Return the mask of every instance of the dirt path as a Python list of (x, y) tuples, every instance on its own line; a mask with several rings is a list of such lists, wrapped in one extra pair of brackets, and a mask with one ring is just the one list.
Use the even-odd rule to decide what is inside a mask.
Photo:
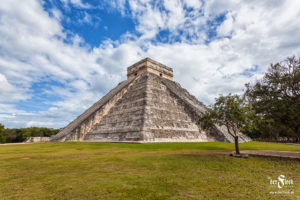
[(276, 157), (285, 158), (300, 159), (300, 152), (296, 152), (282, 151), (278, 151), (262, 150), (242, 150), (241, 152), (242, 154), (255, 155), (261, 156)]
[(17, 145), (28, 144), (32, 144), (30, 143), (25, 143), (21, 142), (23, 143), (1, 143), (0, 145), (4, 145), (2, 146), (9, 145)]
[[(296, 159), (300, 159), (300, 152), (281, 151), (262, 150), (240, 150), (241, 154), (255, 155), (258, 156), (274, 157), (285, 158)], [(232, 153), (235, 153), (235, 151), (229, 152), (231, 151), (219, 151), (221, 152), (215, 151), (217, 152), (209, 151), (206, 151), (202, 152), (177, 152), (177, 154), (192, 154), (211, 155), (228, 155)], [(171, 153), (174, 154), (174, 152)]]

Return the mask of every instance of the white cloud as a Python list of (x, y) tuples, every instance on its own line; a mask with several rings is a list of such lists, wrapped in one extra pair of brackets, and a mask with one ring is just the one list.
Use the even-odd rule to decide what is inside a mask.
[[(300, 1), (289, 0), (263, 1), (254, 0), (250, 1), (228, 0), (222, 1), (212, 0), (203, 2), (195, 0), (170, 1), (166, 0), (161, 4), (156, 3), (149, 0), (128, 0), (129, 12), (125, 0), (115, 0), (110, 4), (114, 9), (118, 9), (122, 15), (130, 15), (136, 23), (136, 30), (142, 35), (139, 37), (127, 32), (116, 41), (106, 40), (98, 47), (91, 49), (87, 43), (75, 33), (71, 33), (72, 37), (68, 39), (60, 21), (63, 15), (54, 9), (52, 18), (44, 11), (40, 2), (36, 0), (19, 1), (15, 0), (3, 0), (0, 5), (0, 122), (9, 127), (36, 126), (62, 127), (72, 120), (120, 82), (126, 78), (126, 67), (145, 57), (150, 57), (169, 66), (174, 68), (175, 80), (205, 103), (211, 103), (218, 94), (231, 92), (241, 93), (245, 83), (260, 78), (270, 63), (279, 61), (290, 55), (299, 55), (300, 47), (300, 18)], [(49, 101), (49, 108), (34, 113), (25, 111), (17, 107), (17, 102), (30, 99), (34, 95), (32, 85), (42, 81), (51, 81), (57, 83), (48, 88), (44, 88), (44, 94), (60, 97), (57, 101)], [(225, 20), (216, 25), (216, 37), (209, 38), (208, 31), (213, 27), (208, 24), (222, 14), (225, 15)], [(85, 9), (89, 9), (89, 4), (85, 4), (78, 0), (64, 0), (65, 5), (72, 4)], [(161, 30), (168, 31), (167, 39), (173, 43), (161, 43), (156, 40)], [(256, 69), (253, 75), (244, 72)], [(88, 15), (84, 20), (89, 23)], [(208, 39), (212, 41), (205, 42)]]
[(231, 12), (227, 13), (225, 21), (217, 28), (217, 32), (219, 36), (230, 36), (232, 34), (233, 28), (233, 23), (234, 19)]
[(122, 15), (123, 16), (127, 15), (126, 14), (126, 0), (104, 0), (104, 2), (114, 9), (118, 10)]
[(201, 0), (183, 0), (184, 6), (185, 4), (188, 8), (199, 9), (201, 8), (202, 4)]
[(79, 8), (86, 9), (92, 8), (92, 7), (91, 5), (87, 3), (83, 3), (82, 0), (61, 0), (67, 8), (69, 5), (72, 5)]
[[(197, 1), (192, 1), (170, 0), (165, 0), (160, 3), (155, 2), (147, 0), (129, 0), (129, 6), (131, 10), (131, 15), (133, 19), (137, 21), (137, 25), (136, 30), (142, 34), (141, 39), (150, 39), (155, 37), (160, 31), (165, 30), (171, 32), (168, 36), (169, 41), (176, 40), (173, 38), (180, 37), (182, 41), (187, 38), (191, 41), (201, 41), (205, 38), (203, 33), (207, 30), (204, 29), (205, 21), (201, 17), (203, 14), (201, 9), (201, 2), (196, 0)], [(185, 9), (186, 7), (190, 9), (192, 5), (194, 9), (190, 10)]]
[(16, 102), (21, 100), (25, 100), (29, 98), (31, 96), (27, 94), (26, 95), (26, 91), (23, 91), (17, 87), (8, 82), (8, 81), (4, 75), (0, 73), (0, 103), (7, 103)]
[(175, 31), (175, 30), (179, 28), (177, 27), (183, 24), (185, 20), (185, 13), (182, 2), (178, 0), (165, 0), (164, 2), (164, 6), (168, 13), (167, 27), (171, 30), (169, 31)]

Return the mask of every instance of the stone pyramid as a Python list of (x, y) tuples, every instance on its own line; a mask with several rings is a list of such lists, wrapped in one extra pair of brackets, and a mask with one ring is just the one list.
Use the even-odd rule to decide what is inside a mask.
[[(133, 142), (137, 143), (158, 142), (192, 142), (215, 141), (233, 142), (233, 138), (228, 133), (224, 127), (215, 126), (211, 131), (204, 131), (199, 123), (200, 116), (207, 110), (206, 106), (191, 95), (177, 83), (173, 81), (173, 69), (166, 66), (149, 58), (146, 58), (127, 68), (127, 80), (122, 82), (116, 87), (68, 125), (57, 134), (51, 137), (49, 141), (82, 141), (117, 142)], [(249, 141), (249, 138), (241, 134), (240, 139), (241, 142)]]

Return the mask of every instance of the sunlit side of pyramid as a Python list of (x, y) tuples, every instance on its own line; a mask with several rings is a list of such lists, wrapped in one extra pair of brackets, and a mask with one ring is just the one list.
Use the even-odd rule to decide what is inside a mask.
[[(215, 141), (233, 142), (232, 138), (223, 127), (215, 126), (211, 131), (204, 131), (199, 123), (199, 117), (208, 109), (192, 95), (191, 95), (177, 83), (173, 81), (173, 69), (166, 66), (149, 58), (146, 58), (127, 68), (127, 80), (122, 82), (63, 129), (56, 135), (51, 137), (50, 141), (82, 141), (115, 142), (134, 142), (138, 143), (157, 142), (192, 142)], [(249, 140), (249, 138), (241, 134), (240, 141), (244, 142)]]

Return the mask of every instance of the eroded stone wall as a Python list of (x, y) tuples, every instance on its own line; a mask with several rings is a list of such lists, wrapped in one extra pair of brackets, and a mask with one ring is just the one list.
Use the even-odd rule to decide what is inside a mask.
[(172, 94), (162, 82), (160, 77), (153, 75), (149, 73), (148, 76), (146, 98), (147, 103), (145, 109), (145, 121), (143, 129), (145, 132), (145, 140), (151, 142), (157, 142), (180, 141), (208, 141), (206, 133), (198, 126), (196, 121), (193, 118), (193, 113), (190, 113), (186, 106), (184, 105), (182, 101)]
[(104, 141), (117, 142), (128, 141), (126, 142), (135, 141), (142, 141), (143, 139), (142, 129), (144, 121), (144, 110), (146, 102), (146, 87), (147, 77), (143, 76), (139, 76), (135, 82), (122, 97), (116, 103), (110, 110), (110, 112), (101, 119), (100, 122), (95, 125), (95, 129), (87, 134), (84, 139), (88, 141)]
[(50, 139), (50, 137), (28, 137), (24, 142), (28, 143), (37, 142), (48, 142)]

